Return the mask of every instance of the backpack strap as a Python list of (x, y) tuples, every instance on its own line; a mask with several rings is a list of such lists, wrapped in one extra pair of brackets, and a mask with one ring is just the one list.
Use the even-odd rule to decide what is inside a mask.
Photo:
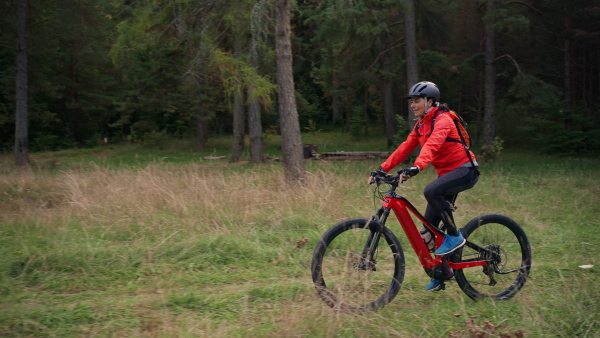
[(447, 111), (445, 110), (440, 109), (442, 108), (438, 108), (438, 109), (434, 114), (434, 118), (433, 116), (431, 124), (431, 128), (430, 132), (425, 136), (431, 136), (431, 135), (434, 130), (435, 122), (438, 116), (443, 113)]
[(419, 133), (419, 129), (420, 127), (419, 122), (416, 122), (414, 126), (414, 129), (417, 137), (421, 136), (420, 135)]
[[(427, 136), (430, 136), (434, 130), (435, 121), (440, 114), (450, 111), (441, 110), (437, 110), (432, 120), (431, 125), (431, 129), (430, 133), (427, 134)], [(465, 141), (460, 132), (457, 133), (461, 136), (462, 140), (458, 140), (453, 138), (447, 137), (445, 141), (448, 142), (455, 142), (463, 144), (464, 146), (468, 148)], [(457, 129), (459, 131), (457, 122), (454, 118), (453, 121), (454, 122)]]
[[(458, 122), (455, 118), (452, 118), (459, 135), (460, 140), (458, 140), (453, 138), (447, 137), (445, 141), (448, 142), (454, 142), (462, 144), (465, 149), (468, 158), (473, 168), (479, 177), (480, 171), (476, 167), (474, 163), (473, 159), (470, 153), (470, 148), (467, 144), (462, 134), (459, 129)], [(435, 113), (431, 123), (431, 131), (425, 136), (430, 136), (434, 130), (435, 122), (439, 115), (446, 112), (450, 112), (450, 110), (442, 109), (438, 109)], [(415, 131), (417, 136), (420, 136), (418, 132), (419, 128), (418, 122), (415, 125)]]
[[(460, 131), (458, 124), (458, 122), (456, 118), (452, 118), (453, 121), (458, 132), (460, 139), (460, 140), (455, 139), (453, 138), (447, 137), (445, 141), (448, 142), (454, 142), (462, 144), (465, 149), (468, 158), (470, 162), (473, 169), (474, 169), (478, 176), (480, 175), (480, 172), (476, 167), (470, 152), (470, 147), (468, 146), (464, 137)], [(447, 112), (442, 110), (439, 114), (437, 111), (432, 121), (432, 125), (431, 132), (433, 132), (435, 119), (437, 118), (440, 113)], [(431, 135), (431, 133), (427, 135)]]
[[(468, 146), (467, 145), (462, 133), (458, 132), (459, 135), (461, 139), (461, 141), (455, 140), (456, 139), (447, 138), (446, 141), (449, 141), (461, 143), (465, 149), (468, 158), (470, 162), (472, 167), (475, 171), (478, 176), (480, 175), (480, 172), (475, 165), (472, 157), (470, 153), (470, 147)], [(458, 131), (458, 121), (454, 120), (455, 125)]]

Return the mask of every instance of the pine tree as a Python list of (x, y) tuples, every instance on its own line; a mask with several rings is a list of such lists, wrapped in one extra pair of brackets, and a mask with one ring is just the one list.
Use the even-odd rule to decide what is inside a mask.
[(16, 165), (23, 167), (28, 166), (29, 157), (28, 153), (29, 149), (28, 142), (28, 112), (27, 108), (28, 98), (28, 73), (27, 52), (26, 29), (27, 22), (26, 15), (26, 0), (16, 0), (17, 34), (16, 61), (16, 102), (15, 145), (14, 152)]
[(278, 94), (278, 99), (282, 145), (282, 152), (285, 175), (287, 182), (293, 185), (302, 184), (306, 179), (306, 174), (303, 161), (303, 148), (300, 131), (296, 102), (292, 66), (293, 58), (291, 44), (291, 33), (290, 20), (291, 0), (276, 0), (276, 28), (275, 32)]

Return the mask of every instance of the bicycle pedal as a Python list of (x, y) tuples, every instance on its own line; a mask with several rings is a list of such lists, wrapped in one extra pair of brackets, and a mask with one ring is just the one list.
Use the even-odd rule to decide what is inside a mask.
[(445, 286), (444, 282), (440, 282), (440, 284), (439, 284), (434, 288), (429, 290), (432, 291), (436, 291), (434, 292), (442, 291), (446, 289)]

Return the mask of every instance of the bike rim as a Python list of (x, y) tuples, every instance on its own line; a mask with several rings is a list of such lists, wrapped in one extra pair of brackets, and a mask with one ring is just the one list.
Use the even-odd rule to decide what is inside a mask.
[(361, 228), (356, 224), (348, 226), (346, 230), (334, 237), (328, 245), (321, 260), (321, 296), (330, 306), (345, 309), (373, 309), (385, 305), (396, 295), (401, 281), (393, 279), (398, 275), (397, 253), (392, 250), (385, 235), (381, 238), (373, 261), (365, 260), (361, 254), (371, 230)]
[(467, 246), (462, 248), (461, 260), (478, 259), (494, 260), (497, 264), (497, 268), (502, 271), (517, 270), (507, 274), (500, 274), (494, 271), (494, 265), (464, 269), (458, 273), (463, 281), (465, 290), (471, 298), (482, 298), (507, 299), (512, 297), (523, 285), (528, 275), (531, 262), (529, 248), (521, 234), (501, 223), (490, 222), (476, 228), (468, 236), (468, 241), (491, 251), (491, 254), (483, 254)]

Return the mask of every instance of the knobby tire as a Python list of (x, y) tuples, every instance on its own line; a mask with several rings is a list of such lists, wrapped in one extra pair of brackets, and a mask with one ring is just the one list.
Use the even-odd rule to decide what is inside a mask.
[(379, 309), (392, 301), (399, 291), (404, 278), (405, 268), (405, 258), (399, 242), (395, 235), (385, 226), (381, 227), (381, 236), (375, 257), (376, 265), (361, 264), (361, 254), (370, 234), (375, 233), (370, 228), (368, 219), (358, 218), (346, 220), (336, 224), (325, 233), (319, 241), (314, 251), (311, 266), (312, 277), (316, 290), (325, 303), (335, 309), (356, 311), (373, 310)]
[[(462, 230), (463, 236), (470, 242), (480, 247), (492, 249), (499, 270), (506, 272), (515, 270), (507, 274), (498, 274), (492, 265), (464, 269), (455, 271), (456, 282), (469, 297), (475, 300), (479, 299), (490, 298), (499, 300), (510, 299), (523, 287), (528, 277), (531, 267), (532, 254), (529, 241), (523, 229), (513, 220), (506, 216), (498, 214), (486, 214), (471, 220)], [(455, 262), (484, 259), (493, 259), (483, 254), (467, 244), (456, 252), (450, 259)]]

